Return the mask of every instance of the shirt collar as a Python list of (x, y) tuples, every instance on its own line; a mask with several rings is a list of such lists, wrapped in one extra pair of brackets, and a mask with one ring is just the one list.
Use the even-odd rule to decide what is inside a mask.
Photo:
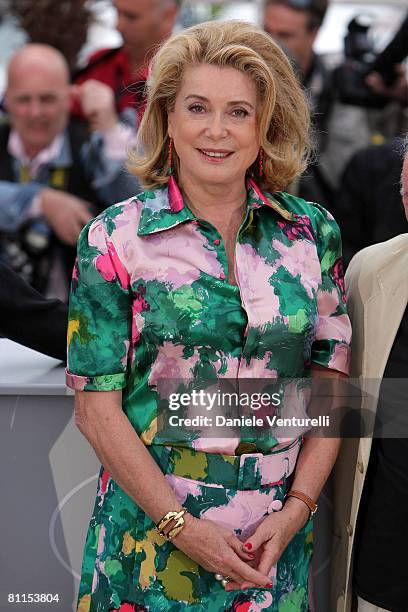
[[(174, 181), (171, 189), (167, 185), (155, 191), (145, 191), (137, 197), (142, 203), (142, 208), (138, 231), (139, 236), (148, 235), (172, 228), (184, 222), (197, 220), (189, 208), (184, 204), (179, 188)], [(285, 208), (283, 204), (272, 195), (266, 192), (263, 192), (253, 179), (249, 178), (247, 181), (247, 209), (251, 210), (258, 209), (265, 206), (271, 208), (287, 221), (294, 220), (293, 214)]]
[(8, 145), (8, 152), (13, 157), (22, 165), (27, 166), (30, 170), (30, 174), (31, 178), (35, 178), (41, 166), (51, 163), (61, 156), (64, 142), (64, 134), (58, 134), (49, 145), (40, 151), (35, 157), (31, 159), (26, 155), (21, 138), (15, 129), (12, 129), (9, 136)]

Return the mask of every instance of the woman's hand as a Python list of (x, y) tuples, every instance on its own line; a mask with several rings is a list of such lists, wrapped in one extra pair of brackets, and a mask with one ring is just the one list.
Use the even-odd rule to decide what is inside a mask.
[(271, 587), (270, 580), (267, 574), (250, 566), (248, 562), (254, 560), (254, 554), (242, 546), (242, 542), (229, 530), (219, 526), (211, 521), (203, 519), (197, 519), (186, 513), (185, 518), (185, 527), (172, 541), (178, 548), (208, 571), (231, 577), (234, 581), (235, 588), (239, 588), (246, 582), (261, 587)]
[[(309, 515), (309, 511), (305, 504), (299, 500), (290, 497), (282, 510), (269, 515), (265, 518), (252, 535), (245, 542), (241, 544), (243, 550), (247, 550), (254, 553), (254, 559), (250, 562), (251, 566), (263, 575), (269, 576), (272, 568), (276, 564), (289, 543), (297, 532), (307, 522)], [(257, 586), (254, 582), (246, 581), (244, 583), (230, 582), (224, 590), (229, 591), (237, 589), (244, 589)]]

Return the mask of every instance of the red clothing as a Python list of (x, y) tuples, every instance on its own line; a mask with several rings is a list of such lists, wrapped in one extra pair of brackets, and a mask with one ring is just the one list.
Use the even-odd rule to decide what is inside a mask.
[[(137, 72), (131, 72), (128, 55), (122, 47), (115, 49), (103, 49), (92, 54), (86, 67), (78, 72), (74, 77), (74, 84), (80, 84), (90, 79), (95, 79), (107, 85), (115, 91), (116, 109), (119, 115), (125, 109), (129, 107), (136, 110), (139, 120), (143, 114), (145, 106), (145, 97), (144, 93), (148, 70), (147, 66)], [(71, 112), (75, 116), (85, 119), (79, 101), (75, 100), (72, 105)]]

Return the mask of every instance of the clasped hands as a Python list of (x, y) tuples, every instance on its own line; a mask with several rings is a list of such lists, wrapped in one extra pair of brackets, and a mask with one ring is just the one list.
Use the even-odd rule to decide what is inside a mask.
[(281, 511), (270, 514), (263, 520), (255, 531), (245, 542), (241, 542), (231, 531), (205, 519), (197, 519), (189, 515), (185, 515), (186, 523), (185, 527), (178, 536), (173, 539), (173, 543), (188, 556), (194, 560), (207, 571), (227, 576), (231, 579), (225, 586), (226, 591), (256, 587), (270, 588), (273, 586), (269, 574), (288, 544), (300, 528), (304, 525), (308, 518), (308, 511), (294, 500), (289, 499)]

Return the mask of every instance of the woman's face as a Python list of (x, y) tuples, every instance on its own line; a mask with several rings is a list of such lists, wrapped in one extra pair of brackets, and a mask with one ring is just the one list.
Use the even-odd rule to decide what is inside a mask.
[(230, 185), (238, 181), (243, 181), (247, 170), (257, 158), (259, 147), (258, 120), (259, 103), (255, 84), (249, 76), (231, 67), (219, 67), (207, 64), (189, 67), (185, 72), (180, 89), (176, 97), (174, 110), (168, 114), (169, 133), (180, 161), (180, 183), (191, 181), (198, 182), (202, 185)]

